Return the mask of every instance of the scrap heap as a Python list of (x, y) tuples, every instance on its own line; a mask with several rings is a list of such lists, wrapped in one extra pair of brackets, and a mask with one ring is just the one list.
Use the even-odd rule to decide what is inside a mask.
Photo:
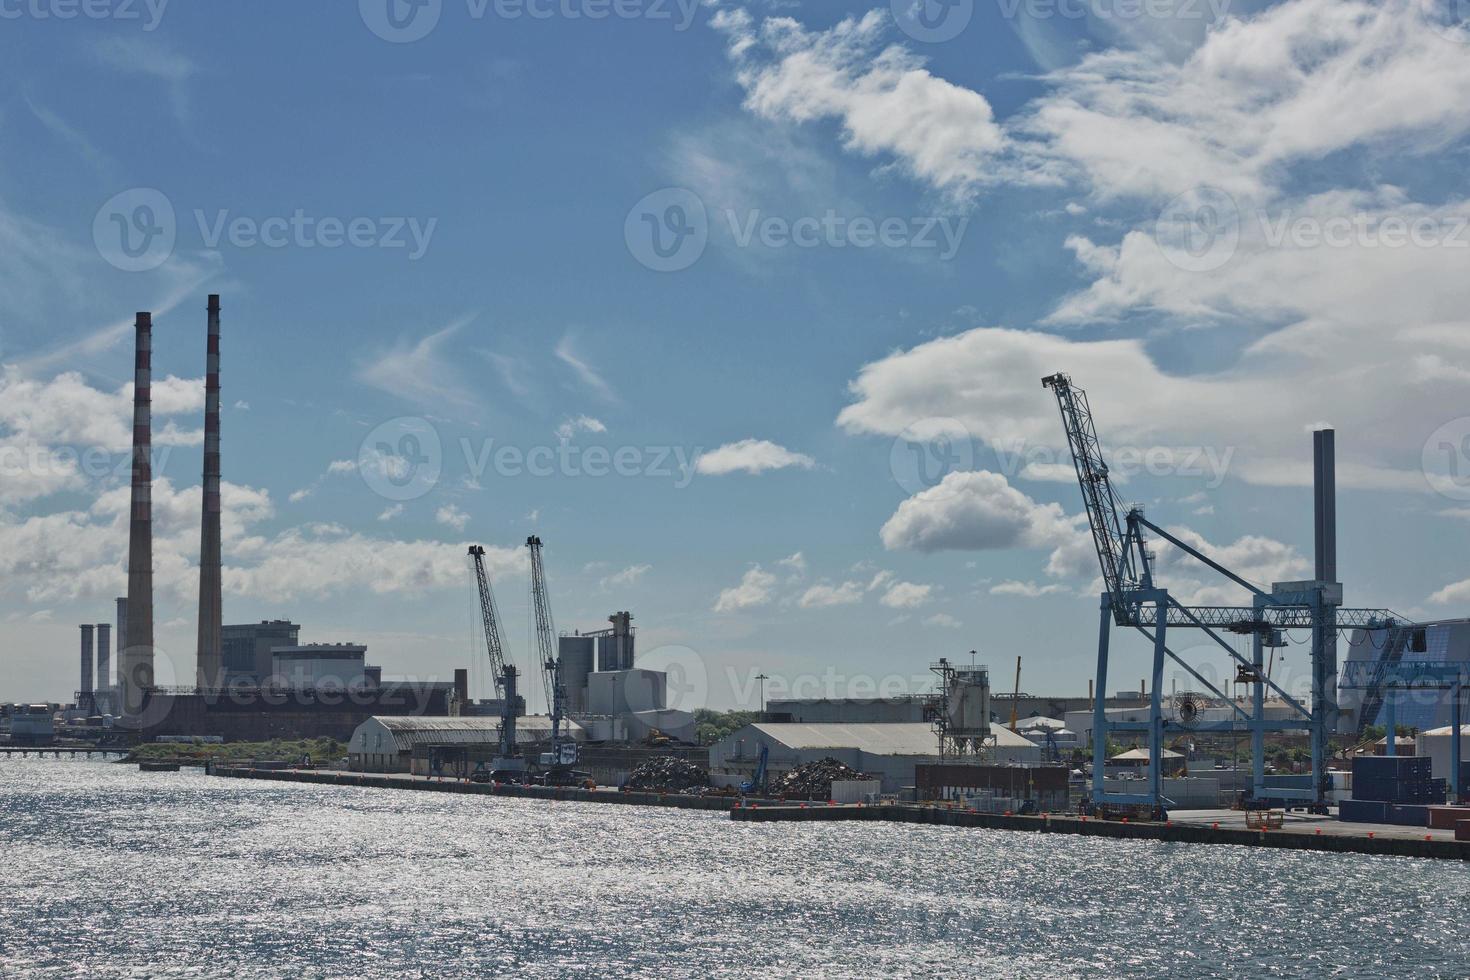
[(772, 795), (785, 798), (808, 799), (829, 799), (831, 795), (831, 786), (834, 781), (859, 780), (870, 779), (868, 775), (857, 771), (833, 758), (827, 758), (797, 766), (772, 784)]
[(697, 765), (679, 758), (666, 756), (646, 760), (630, 773), (624, 785), (630, 790), (651, 791), (687, 792), (706, 789), (710, 783), (708, 773)]

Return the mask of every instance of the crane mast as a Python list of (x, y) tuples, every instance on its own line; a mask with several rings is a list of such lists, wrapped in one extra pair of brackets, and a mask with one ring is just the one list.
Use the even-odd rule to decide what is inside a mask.
[(472, 544), (468, 550), (475, 575), (488, 654), (497, 694), (502, 704), (501, 716), (498, 769), (519, 768), (520, 762), (516, 750), (516, 720), (524, 711), (524, 699), (517, 693), (517, 671), (514, 665), (507, 663), (500, 631), (500, 618), (484, 563), (484, 547)]
[(550, 609), (542, 556), (542, 542), (538, 536), (532, 535), (526, 541), (531, 557), (531, 588), (537, 644), (543, 670), (543, 678), (551, 719), (551, 766), (569, 765), (575, 762), (575, 742), (562, 736), (561, 727), (565, 712), (566, 690), (562, 677), (554, 625)]

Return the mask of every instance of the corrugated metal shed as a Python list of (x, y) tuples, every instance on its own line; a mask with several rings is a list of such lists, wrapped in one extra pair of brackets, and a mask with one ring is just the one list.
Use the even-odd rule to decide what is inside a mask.
[[(925, 723), (829, 724), (779, 723), (757, 723), (751, 726), (783, 745), (796, 750), (853, 748), (872, 755), (910, 756), (936, 755), (938, 750), (937, 737), (931, 726)], [(999, 747), (1033, 748), (1029, 740), (997, 725), (991, 727)]]
[[(396, 752), (407, 752), (420, 745), (448, 745), (495, 744), (499, 737), (499, 719), (494, 717), (399, 717), (375, 716), (369, 721), (378, 723), (394, 741)], [(545, 716), (528, 716), (517, 719), (517, 743), (526, 740), (536, 741), (549, 738), (550, 718)], [(581, 738), (582, 730), (575, 722), (563, 721), (564, 729), (574, 738)]]

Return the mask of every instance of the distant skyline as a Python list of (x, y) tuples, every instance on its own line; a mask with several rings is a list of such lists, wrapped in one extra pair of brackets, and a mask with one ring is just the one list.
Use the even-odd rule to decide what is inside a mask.
[[(1064, 370), (1089, 394), (1115, 475), (1151, 517), (1260, 584), (1311, 575), (1311, 429), (1337, 428), (1339, 563), (1349, 605), (1384, 606), (1419, 620), (1470, 615), (1470, 200), (1463, 185), (1470, 130), (1470, 31), (1430, 0), (1163, 1), (1128, 17), (1116, 3), (928, 2), (846, 7), (674, 0), (218, 5), (100, 3), (73, 17), (46, 0), (4, 14), (0, 123), (0, 438), (0, 700), (69, 700), (77, 682), (78, 623), (109, 621), (125, 585), (132, 314), (154, 312), (155, 570), (160, 683), (193, 682), (207, 293), (222, 294), (224, 622), (292, 618), (306, 642), (359, 641), (388, 677), (443, 677), (472, 664), (477, 696), (488, 696), (466, 545), (484, 543), (515, 659), (531, 669), (524, 539), (542, 536), (557, 628), (600, 629), (615, 609), (634, 612), (640, 656), (678, 672), (683, 707), (756, 707), (762, 671), (768, 698), (914, 693), (938, 657), (991, 664), (1006, 691), (1017, 653), (1030, 693), (1084, 694), (1095, 663), (1098, 574), (1055, 402), (1040, 377)], [(1161, 579), (1187, 603), (1235, 602), (1241, 592), (1160, 547)], [(1115, 659), (1113, 688), (1136, 687), (1146, 657), (1141, 639)], [(1300, 691), (1307, 655), (1287, 649), (1287, 684)]]

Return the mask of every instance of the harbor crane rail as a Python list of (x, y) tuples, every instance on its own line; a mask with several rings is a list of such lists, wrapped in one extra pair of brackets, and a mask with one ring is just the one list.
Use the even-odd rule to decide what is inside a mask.
[[(1231, 731), (1240, 720), (1250, 730), (1252, 746), (1252, 800), (1266, 798), (1264, 737), (1267, 732), (1307, 728), (1311, 734), (1313, 779), (1310, 790), (1271, 787), (1270, 798), (1301, 801), (1314, 811), (1325, 812), (1331, 781), (1326, 772), (1330, 736), (1338, 723), (1336, 631), (1344, 626), (1386, 631), (1406, 622), (1387, 609), (1342, 609), (1342, 588), (1336, 579), (1335, 511), (1331, 429), (1314, 433), (1316, 456), (1317, 575), (1312, 581), (1274, 583), (1270, 591), (1260, 588), (1146, 518), (1140, 506), (1125, 503), (1113, 486), (1086, 393), (1060, 372), (1041, 379), (1043, 386), (1055, 393), (1103, 578), (1093, 728), (1093, 804), (1148, 805), (1161, 814), (1167, 802), (1162, 790), (1162, 753), (1166, 730)], [(1151, 702), (1148, 722), (1110, 722), (1106, 709), (1110, 633), (1113, 626), (1136, 629), (1153, 643)], [(1154, 558), (1145, 529), (1249, 592), (1250, 606), (1186, 606), (1154, 582)], [(1251, 711), (1245, 710), (1166, 644), (1169, 628), (1199, 629), (1238, 664), (1237, 677), (1248, 678), (1252, 688)], [(1230, 721), (1194, 724), (1164, 718), (1162, 695), (1165, 662), (1170, 660), (1233, 710)], [(1147, 793), (1109, 793), (1105, 781), (1106, 748), (1110, 731), (1147, 733), (1151, 760)], [(1284, 646), (1283, 629), (1311, 629), (1312, 696), (1305, 706), (1266, 675), (1264, 649)], [(1264, 700), (1268, 688), (1294, 710), (1291, 719), (1266, 719)], [(1252, 651), (1249, 659), (1241, 655), (1221, 633), (1250, 636)]]

